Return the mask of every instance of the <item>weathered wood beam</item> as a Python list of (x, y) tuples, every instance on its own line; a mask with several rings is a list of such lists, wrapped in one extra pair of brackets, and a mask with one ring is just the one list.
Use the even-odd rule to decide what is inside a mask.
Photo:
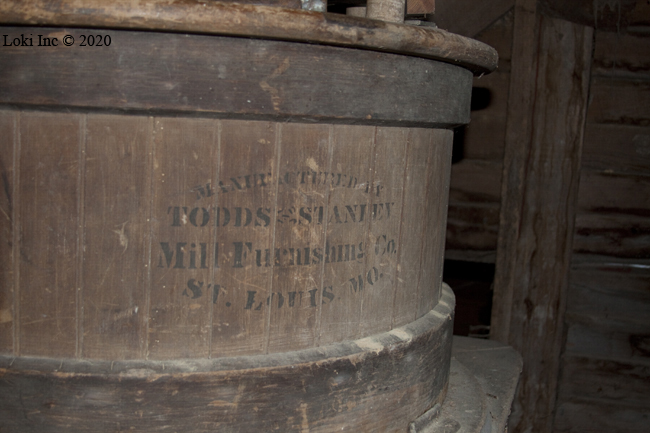
[(551, 431), (562, 341), (562, 331), (568, 273), (571, 253), (584, 126), (589, 89), (593, 29), (566, 21), (541, 15), (536, 0), (516, 0), (515, 10), (511, 78), (509, 94), (500, 219), (492, 319), (492, 338), (513, 345), (524, 357), (524, 369), (511, 423), (514, 432), (534, 431), (542, 433)]
[(440, 28), (461, 35), (471, 37), (475, 36), (494, 22), (514, 6), (514, 0), (437, 0), (435, 7), (435, 13), (433, 19)]

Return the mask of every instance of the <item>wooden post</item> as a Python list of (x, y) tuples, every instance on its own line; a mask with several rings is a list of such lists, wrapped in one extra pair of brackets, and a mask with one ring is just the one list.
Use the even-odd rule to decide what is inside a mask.
[(567, 281), (571, 252), (584, 125), (588, 98), (593, 32), (591, 28), (538, 14), (537, 0), (517, 0), (515, 6), (512, 64), (502, 186), (502, 196), (492, 319), (492, 338), (510, 344), (523, 355), (524, 368), (510, 426), (516, 432), (551, 432), (561, 348)]

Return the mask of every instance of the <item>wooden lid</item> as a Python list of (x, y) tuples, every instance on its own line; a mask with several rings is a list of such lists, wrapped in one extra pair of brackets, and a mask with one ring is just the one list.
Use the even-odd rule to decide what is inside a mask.
[(480, 42), (438, 29), (397, 24), (337, 14), (315, 12), (267, 6), (195, 0), (126, 0), (118, 1), (96, 0), (63, 0), (55, 2), (44, 0), (5, 0), (0, 3), (0, 23), (19, 25), (38, 25), (71, 27), (156, 30), (160, 31), (237, 36), (294, 41), (360, 48), (401, 54), (438, 60), (467, 68), (477, 75), (491, 72), (497, 67), (498, 55), (494, 49)]

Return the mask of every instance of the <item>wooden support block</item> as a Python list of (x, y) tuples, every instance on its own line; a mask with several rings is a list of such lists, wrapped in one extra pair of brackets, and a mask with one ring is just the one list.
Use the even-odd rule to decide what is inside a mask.
[(368, 0), (367, 5), (367, 18), (389, 22), (397, 23), (401, 23), (404, 21), (405, 7), (405, 0)]
[(407, 0), (406, 9), (406, 14), (415, 14), (420, 15), (433, 14), (435, 11), (435, 0)]
[(364, 18), (366, 17), (367, 9), (364, 5), (363, 7), (350, 7), (346, 8), (346, 15)]

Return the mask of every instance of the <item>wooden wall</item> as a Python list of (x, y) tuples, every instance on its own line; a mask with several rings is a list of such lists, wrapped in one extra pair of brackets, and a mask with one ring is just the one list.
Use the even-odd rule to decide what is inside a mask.
[(650, 34), (620, 33), (596, 30), (590, 98), (583, 148), (581, 176), (565, 319), (566, 339), (562, 360), (555, 423), (555, 432), (646, 432), (650, 423)]
[(498, 236), (502, 164), (503, 160), (506, 122), (506, 115), (510, 77), (510, 57), (512, 44), (513, 14), (511, 10), (474, 38), (495, 47), (499, 54), (499, 65), (497, 70), (491, 74), (474, 79), (474, 83), (471, 120), (469, 125), (456, 131), (454, 163), (452, 167), (447, 232), (446, 257), (453, 259), (494, 263)]
[[(564, 332), (553, 427), (556, 433), (581, 432), (646, 432), (650, 423), (650, 31), (645, 14), (628, 15), (625, 20), (635, 23), (617, 30), (615, 26), (595, 30), (589, 101), (584, 135), (571, 264), (568, 278)], [(514, 13), (510, 11), (474, 37), (495, 47), (500, 55), (499, 70), (493, 74), (476, 79), (471, 124), (459, 133), (463, 136), (452, 169), (446, 252), (447, 258), (494, 263), (497, 246), (501, 197), (501, 178), (504, 154)]]

